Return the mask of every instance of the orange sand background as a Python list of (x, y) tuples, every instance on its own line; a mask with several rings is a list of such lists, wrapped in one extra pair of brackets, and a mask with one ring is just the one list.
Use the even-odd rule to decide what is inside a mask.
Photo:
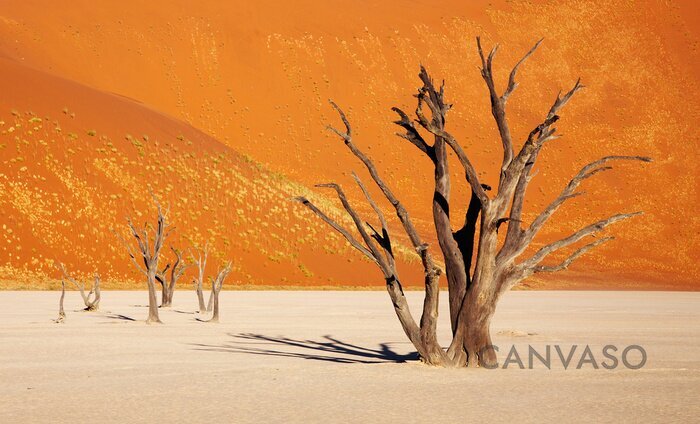
[[(239, 282), (261, 285), (381, 285), (380, 274), (290, 199), (318, 182), (339, 181), (356, 200), (360, 194), (350, 186), (349, 172), (363, 169), (338, 140), (325, 132), (324, 124), (338, 122), (325, 99), (332, 98), (345, 108), (354, 126), (357, 142), (369, 152), (416, 219), (426, 238), (434, 240), (430, 229), (431, 165), (414, 147), (394, 136), (392, 105), (412, 110), (418, 64), (423, 62), (436, 79), (446, 79), (448, 99), (455, 104), (447, 123), (479, 169), (483, 182), (495, 184), (501, 154), (473, 39), (480, 33), (488, 44), (501, 43), (495, 70), (502, 87), (511, 66), (540, 36), (546, 40), (521, 70), (518, 89), (509, 102), (509, 117), (516, 139), (521, 140), (540, 121), (559, 89), (568, 89), (579, 75), (587, 87), (564, 111), (558, 128), (566, 136), (550, 144), (540, 156), (524, 219), (533, 217), (583, 164), (607, 154), (652, 155), (653, 165), (625, 164), (584, 184), (588, 194), (563, 207), (537, 241), (537, 246), (604, 216), (623, 211), (645, 210), (646, 215), (608, 229), (617, 239), (578, 261), (568, 272), (529, 283), (533, 287), (574, 287), (696, 289), (700, 275), (697, 207), (698, 85), (698, 10), (691, 1), (571, 1), (563, 2), (489, 1), (326, 1), (260, 2), (180, 1), (5, 1), (0, 12), (0, 203), (0, 277), (7, 286), (42, 287), (46, 277), (55, 277), (51, 260), (59, 259), (83, 273), (96, 268), (113, 279), (137, 278), (110, 229), (122, 229), (124, 215), (153, 214), (146, 201), (147, 178), (171, 205), (180, 245), (212, 239), (219, 259), (234, 258)], [(453, 215), (457, 226), (466, 203), (465, 188), (457, 163), (453, 161)], [(407, 283), (420, 284), (414, 258), (406, 252)], [(318, 193), (315, 198), (340, 217), (335, 202)]]

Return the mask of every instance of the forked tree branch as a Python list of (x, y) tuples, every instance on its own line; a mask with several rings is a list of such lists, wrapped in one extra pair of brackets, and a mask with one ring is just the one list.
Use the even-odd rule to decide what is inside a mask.
[(512, 161), (514, 155), (512, 138), (505, 110), (505, 105), (509, 97), (517, 87), (517, 82), (515, 81), (519, 68), (524, 61), (534, 53), (541, 43), (542, 39), (537, 42), (516, 64), (513, 68), (509, 76), (508, 86), (502, 95), (499, 94), (496, 88), (492, 69), (493, 61), (499, 45), (495, 45), (486, 57), (482, 48), (480, 37), (477, 37), (477, 47), (482, 65), (481, 70), (481, 74), (488, 88), (491, 102), (491, 111), (498, 128), (503, 148), (503, 159), (501, 169), (501, 178), (503, 178), (503, 173)]
[[(414, 248), (417, 252), (426, 251), (425, 246), (406, 209), (381, 177), (376, 167), (371, 159), (354, 144), (351, 136), (350, 125), (344, 113), (333, 101), (329, 101), (330, 103), (339, 114), (346, 127), (347, 132), (343, 133), (331, 126), (327, 127), (337, 134), (344, 140), (346, 145), (355, 156), (364, 164), (373, 180), (394, 208), (398, 217)], [(433, 269), (432, 265), (428, 268)]]
[[(112, 230), (113, 233), (122, 244), (127, 251), (131, 261), (138, 270), (145, 275), (147, 275), (147, 269), (145, 264), (141, 265), (136, 258), (136, 253), (131, 246), (121, 234), (114, 230)], [(136, 239), (140, 250), (141, 248), (141, 244), (140, 237), (138, 232), (133, 225), (130, 218), (127, 216), (127, 222), (130, 229)], [(143, 259), (143, 255), (139, 255)]]
[(612, 166), (601, 166), (611, 160), (633, 160), (645, 162), (651, 162), (651, 158), (638, 156), (607, 156), (590, 163), (582, 168), (570, 181), (557, 198), (545, 208), (537, 218), (533, 222), (526, 232), (525, 240), (531, 240), (543, 226), (556, 210), (567, 200), (582, 194), (583, 192), (576, 193), (576, 189), (584, 180), (593, 176), (600, 172), (612, 169)]
[(436, 158), (434, 148), (426, 142), (415, 126), (413, 122), (404, 111), (397, 107), (393, 107), (392, 110), (398, 114), (400, 119), (393, 122), (397, 125), (405, 129), (405, 133), (396, 133), (396, 135), (409, 141), (430, 158), (434, 162)]
[[(526, 191), (529, 183), (533, 176), (530, 173), (545, 142), (533, 145), (530, 152), (525, 152), (525, 144), (518, 157), (520, 161), (525, 161), (519, 174), (515, 167), (512, 171), (512, 178), (517, 178), (517, 182), (512, 197), (510, 217), (508, 224), (508, 229), (503, 248), (499, 256), (513, 251), (519, 245), (523, 230), (521, 229), (522, 215), (522, 210)], [(557, 113), (566, 105), (576, 92), (585, 87), (581, 84), (579, 78), (571, 89), (562, 96), (560, 91), (545, 117), (545, 123), (551, 120), (556, 121)], [(549, 130), (546, 127), (541, 130)], [(538, 128), (542, 128), (541, 124)]]
[(381, 234), (368, 223), (367, 224), (373, 232), (372, 236), (377, 243), (382, 247), (386, 259), (389, 265), (397, 275), (397, 271), (390, 237), (389, 233), (388, 224), (382, 211), (371, 196), (369, 192), (356, 173), (352, 172), (352, 175), (365, 197), (367, 201), (375, 212), (381, 225)]
[(316, 187), (329, 188), (335, 191), (344, 208), (353, 221), (362, 239), (387, 279), (389, 277), (393, 274), (393, 270), (388, 264), (376, 245), (372, 237), (368, 234), (362, 219), (350, 204), (344, 192), (338, 184), (334, 183), (328, 183), (324, 184), (317, 184)]
[(585, 245), (575, 251), (568, 257), (565, 260), (558, 264), (553, 266), (547, 266), (541, 265), (535, 266), (533, 270), (535, 273), (542, 272), (555, 272), (560, 271), (565, 269), (576, 259), (590, 250), (606, 242), (614, 239), (614, 237), (610, 236), (608, 237), (601, 238), (595, 241)]
[(597, 222), (581, 229), (573, 234), (565, 238), (549, 244), (540, 249), (529, 259), (519, 265), (520, 269), (526, 272), (532, 271), (544, 259), (550, 254), (575, 243), (587, 236), (592, 235), (601, 231), (609, 225), (642, 214), (642, 212), (633, 212), (635, 213), (618, 214)]
[(645, 162), (651, 162), (651, 158), (638, 156), (607, 156), (590, 163), (584, 166), (569, 182), (559, 195), (537, 216), (529, 227), (521, 233), (517, 240), (513, 241), (513, 245), (508, 247), (510, 250), (504, 252), (511, 259), (517, 257), (525, 250), (549, 219), (559, 208), (563, 204), (568, 200), (584, 194), (584, 192), (577, 192), (576, 190), (583, 181), (601, 172), (612, 169), (612, 166), (603, 166), (608, 162), (616, 160), (631, 160)]
[(308, 208), (330, 226), (344, 237), (350, 244), (352, 246), (366, 256), (371, 260), (376, 263), (376, 259), (371, 251), (370, 251), (364, 246), (345, 228), (327, 215), (305, 197), (300, 196), (293, 199), (301, 203)]
[(571, 89), (563, 96), (559, 92), (553, 104), (550, 108), (543, 122), (532, 130), (516, 158), (511, 165), (513, 167), (508, 171), (513, 175), (520, 176), (526, 162), (531, 161), (534, 153), (539, 151), (545, 142), (557, 138), (554, 134), (556, 129), (551, 126), (559, 119), (559, 112), (579, 90), (586, 88), (580, 82), (580, 77)]
[[(477, 172), (463, 149), (452, 135), (445, 130), (445, 114), (451, 109), (451, 105), (444, 102), (444, 81), (438, 92), (435, 87), (432, 79), (425, 68), (421, 65), (419, 77), (423, 83), (416, 96), (418, 101), (416, 110), (417, 122), (426, 130), (436, 137), (436, 144), (442, 142), (447, 143), (455, 153), (464, 169), (466, 180), (483, 205), (488, 204), (489, 199), (479, 180)], [(406, 130), (406, 134), (397, 134), (401, 137), (407, 139), (428, 155), (434, 163), (438, 164), (438, 158), (435, 151), (435, 146), (431, 146), (426, 143), (406, 114), (398, 108), (393, 108), (399, 115), (401, 119), (394, 122)], [(422, 104), (427, 104), (432, 115), (429, 119), (423, 112)]]
[(509, 76), (508, 86), (501, 97), (502, 102), (505, 104), (513, 91), (517, 88), (518, 84), (515, 80), (518, 71), (520, 66), (525, 62), (525, 60), (531, 56), (543, 41), (545, 39), (539, 39), (534, 45), (516, 64), (513, 68)]

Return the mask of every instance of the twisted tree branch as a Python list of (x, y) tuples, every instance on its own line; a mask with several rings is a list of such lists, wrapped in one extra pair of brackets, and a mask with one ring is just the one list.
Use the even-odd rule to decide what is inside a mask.
[(346, 229), (324, 213), (310, 201), (306, 198), (301, 196), (294, 199), (294, 200), (299, 202), (308, 208), (330, 226), (339, 233), (355, 248), (374, 262), (377, 263), (377, 261), (372, 252), (371, 252), (365, 247)]
[(632, 160), (644, 162), (651, 162), (651, 158), (638, 156), (607, 156), (590, 163), (584, 166), (570, 181), (557, 198), (556, 198), (539, 214), (528, 228), (520, 234), (519, 238), (510, 246), (504, 245), (504, 254), (507, 254), (510, 259), (517, 257), (524, 251), (548, 220), (559, 208), (564, 203), (568, 200), (584, 194), (584, 192), (577, 192), (576, 190), (583, 181), (601, 172), (612, 169), (612, 166), (602, 166), (606, 163), (615, 160)]
[(545, 246), (540, 249), (529, 259), (520, 264), (521, 269), (527, 272), (533, 271), (538, 264), (550, 254), (577, 242), (585, 237), (599, 232), (609, 225), (642, 214), (642, 212), (633, 212), (635, 213), (618, 214), (597, 222), (581, 229), (573, 234), (565, 238), (552, 243)]
[(541, 265), (535, 266), (533, 270), (535, 273), (542, 272), (555, 272), (563, 270), (567, 268), (573, 261), (593, 248), (606, 242), (614, 239), (614, 237), (610, 236), (608, 237), (601, 238), (595, 241), (585, 245), (575, 251), (568, 257), (565, 260), (558, 264), (553, 266), (547, 266)]

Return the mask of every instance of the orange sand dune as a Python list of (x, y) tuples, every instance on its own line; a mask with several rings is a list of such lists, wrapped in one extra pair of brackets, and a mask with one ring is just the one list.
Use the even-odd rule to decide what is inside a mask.
[[(193, 127), (119, 96), (102, 92), (38, 71), (0, 57), (0, 111), (0, 218), (0, 287), (41, 288), (58, 275), (53, 266), (56, 260), (65, 262), (71, 270), (86, 274), (97, 270), (108, 279), (107, 287), (125, 287), (124, 280), (138, 281), (138, 275), (113, 230), (125, 233), (125, 217), (130, 214), (138, 224), (154, 218), (155, 208), (149, 201), (148, 186), (171, 208), (170, 219), (176, 229), (170, 245), (183, 248), (209, 240), (213, 243), (209, 272), (226, 259), (234, 259), (238, 281), (248, 284), (332, 284), (336, 274), (322, 271), (335, 268), (347, 274), (350, 282), (367, 282), (370, 265), (350, 254), (337, 236), (324, 237), (325, 228), (316, 220), (311, 220), (291, 198), (308, 190), (268, 171)], [(319, 260), (327, 267), (315, 272), (309, 268)]]
[[(620, 164), (617, 169), (585, 184), (588, 194), (562, 209), (538, 243), (543, 243), (587, 223), (619, 211), (645, 210), (645, 216), (610, 229), (618, 239), (579, 261), (570, 271), (544, 283), (556, 287), (561, 278), (573, 278), (599, 287), (646, 286), (669, 288), (697, 288), (700, 271), (696, 258), (700, 254), (697, 181), (698, 109), (698, 13), (692, 2), (651, 0), (646, 2), (608, 1), (533, 2), (529, 1), (387, 1), (381, 2), (311, 1), (277, 2), (163, 1), (12, 1), (0, 13), (0, 55), (102, 91), (118, 93), (182, 120), (279, 173), (305, 185), (333, 179), (349, 186), (349, 171), (361, 167), (336, 139), (324, 132), (324, 124), (337, 121), (325, 100), (331, 96), (346, 109), (356, 129), (358, 143), (368, 149), (429, 238), (431, 167), (412, 146), (393, 136), (391, 105), (412, 109), (418, 63), (424, 63), (437, 79), (446, 79), (448, 98), (455, 103), (448, 125), (478, 166), (485, 182), (494, 183), (500, 152), (483, 82), (476, 67), (478, 61), (472, 37), (481, 33), (489, 45), (498, 41), (497, 76), (503, 83), (510, 67), (539, 37), (546, 37), (543, 46), (522, 68), (519, 88), (509, 102), (511, 126), (520, 141), (538, 123), (559, 89), (567, 89), (579, 75), (587, 87), (565, 110), (558, 129), (566, 136), (549, 146), (541, 156), (525, 218), (530, 220), (584, 163), (606, 154), (640, 154), (654, 157), (653, 165)], [(290, 277), (317, 284), (332, 275), (347, 285), (377, 279), (375, 274), (333, 269), (309, 247), (299, 249), (307, 276)], [(461, 173), (454, 167), (454, 217), (460, 217), (466, 202)], [(121, 132), (136, 134), (142, 121), (105, 114), (105, 129), (119, 122)], [(38, 111), (46, 98), (19, 106), (0, 100), (9, 108)], [(251, 254), (251, 260), (262, 267), (266, 254)], [(76, 114), (85, 129), (93, 124)], [(302, 233), (312, 219), (305, 213)], [(234, 224), (222, 221), (222, 234)]]

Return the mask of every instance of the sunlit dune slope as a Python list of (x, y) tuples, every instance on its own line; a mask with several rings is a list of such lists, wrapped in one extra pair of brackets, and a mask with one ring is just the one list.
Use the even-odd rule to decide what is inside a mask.
[[(311, 1), (164, 1), (56, 1), (8, 0), (0, 12), (0, 53), (18, 62), (103, 91), (119, 93), (186, 122), (272, 170), (304, 185), (335, 180), (348, 187), (349, 195), (359, 202), (360, 192), (350, 189), (349, 171), (362, 169), (340, 142), (325, 131), (325, 124), (339, 122), (325, 100), (332, 98), (345, 108), (354, 126), (357, 143), (367, 149), (417, 221), (427, 239), (434, 240), (430, 227), (431, 165), (413, 146), (394, 136), (392, 105), (413, 111), (419, 63), (424, 63), (437, 80), (446, 80), (447, 98), (455, 104), (447, 123), (476, 165), (483, 181), (495, 186), (501, 154), (484, 84), (479, 74), (474, 35), (482, 34), (486, 44), (501, 43), (496, 60), (496, 75), (503, 88), (511, 66), (541, 36), (546, 40), (519, 72), (520, 86), (508, 102), (510, 124), (519, 143), (539, 123), (559, 90), (568, 89), (579, 76), (587, 87), (564, 110), (558, 126), (564, 137), (550, 144), (540, 156), (524, 217), (529, 222), (585, 163), (607, 154), (634, 154), (654, 157), (652, 165), (625, 163), (584, 183), (587, 195), (577, 198), (559, 211), (533, 248), (613, 213), (643, 210), (645, 215), (608, 229), (617, 239), (582, 258), (567, 272), (535, 284), (564, 288), (569, 279), (602, 288), (635, 287), (698, 288), (700, 250), (696, 150), (700, 141), (695, 125), (700, 115), (697, 5), (690, 1), (475, 1)], [(343, 285), (381, 280), (354, 252), (347, 258), (364, 266), (335, 269), (316, 255), (322, 248), (301, 245), (290, 268), (297, 270), (289, 279), (318, 284), (333, 275)], [(286, 268), (264, 258), (271, 253), (253, 252), (246, 260), (268, 268), (246, 271), (276, 285)], [(250, 237), (265, 237), (265, 229), (251, 224), (244, 229), (220, 219), (218, 234), (228, 233), (235, 243), (246, 243)], [(140, 120), (122, 120), (104, 113), (104, 128), (121, 125), (111, 137), (116, 145), (128, 132), (140, 141)], [(454, 176), (453, 217), (457, 227), (466, 205), (463, 176), (455, 160), (452, 170)], [(295, 237), (325, 234), (308, 214), (302, 213)], [(83, 135), (93, 125), (78, 112), (80, 143), (100, 140)], [(41, 104), (12, 105), (2, 98), (3, 103), (22, 112), (37, 111)], [(231, 200), (225, 213), (248, 206)], [(187, 213), (206, 216), (207, 212), (191, 204)], [(49, 116), (61, 115), (62, 105), (56, 105)], [(336, 250), (327, 256), (343, 263)], [(242, 219), (255, 220), (257, 216), (244, 212)], [(104, 250), (87, 242), (85, 249)], [(23, 239), (20, 248), (31, 249)]]
[[(369, 264), (349, 254), (344, 245), (335, 235), (326, 236), (318, 221), (309, 219), (291, 199), (306, 189), (270, 172), (194, 128), (122, 97), (97, 91), (0, 58), (0, 210), (0, 285), (6, 287), (45, 288), (57, 274), (53, 267), (55, 261), (64, 261), (70, 269), (83, 274), (98, 271), (107, 279), (105, 287), (124, 287), (139, 279), (113, 230), (126, 235), (125, 218), (129, 214), (137, 224), (154, 219), (155, 211), (148, 190), (149, 185), (163, 204), (170, 207), (170, 220), (175, 229), (174, 236), (168, 244), (181, 249), (208, 241), (213, 244), (208, 272), (213, 272), (220, 262), (233, 258), (236, 272), (233, 280), (246, 284), (331, 285), (338, 272), (345, 273), (352, 283), (368, 282)], [(312, 271), (311, 264), (318, 262), (325, 264)], [(162, 264), (172, 259), (168, 250)]]

